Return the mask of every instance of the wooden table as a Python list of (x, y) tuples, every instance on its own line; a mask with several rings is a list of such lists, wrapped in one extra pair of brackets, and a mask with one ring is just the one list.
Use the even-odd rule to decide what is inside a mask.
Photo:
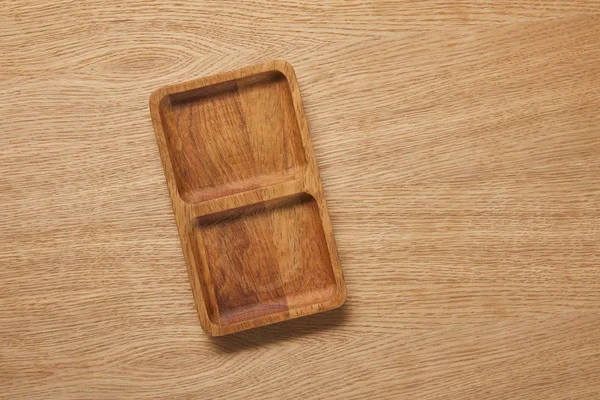
[[(353, 1), (268, 3), (264, 0), (191, 2), (174, 1), (3, 1), (0, 19), (0, 121), (0, 399), (156, 398), (175, 399), (442, 399), (600, 399), (600, 3), (586, 0), (511, 3), (484, 1)], [(216, 339), (205, 336), (198, 322), (148, 110), (149, 93), (160, 86), (269, 60), (284, 59), (295, 65), (348, 289), (347, 305), (336, 311)]]

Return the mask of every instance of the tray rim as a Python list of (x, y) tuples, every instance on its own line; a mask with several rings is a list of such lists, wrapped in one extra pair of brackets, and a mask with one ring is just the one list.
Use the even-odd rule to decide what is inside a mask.
[[(333, 309), (341, 306), (346, 301), (346, 288), (340, 264), (330, 219), (322, 188), (311, 140), (294, 69), (287, 61), (275, 60), (227, 72), (160, 87), (151, 94), (149, 101), (150, 112), (161, 159), (188, 273), (201, 326), (206, 333), (212, 336), (219, 336)], [(279, 198), (304, 193), (315, 199), (324, 232), (336, 284), (335, 295), (329, 300), (304, 306), (227, 325), (216, 324), (209, 318), (197, 266), (203, 260), (195, 260), (191, 250), (189, 235), (193, 222), (198, 218), (239, 207), (271, 201)], [(182, 199), (177, 186), (160, 112), (161, 103), (168, 100), (171, 95), (244, 78), (267, 72), (280, 72), (285, 78), (289, 88), (297, 121), (306, 162), (302, 175), (283, 182), (194, 203), (187, 202)]]

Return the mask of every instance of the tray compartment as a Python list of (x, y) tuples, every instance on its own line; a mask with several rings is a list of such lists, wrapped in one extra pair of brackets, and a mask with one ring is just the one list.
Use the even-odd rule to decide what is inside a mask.
[(313, 197), (303, 193), (266, 203), (261, 203), (204, 217), (198, 218), (190, 234), (190, 240), (201, 277), (203, 295), (206, 300), (209, 317), (214, 324), (221, 326), (250, 320), (329, 300), (335, 295), (336, 285), (330, 257), (317, 204)]
[(195, 203), (275, 184), (300, 177), (306, 163), (303, 147), (289, 84), (285, 76), (280, 71), (269, 71), (243, 78), (172, 94), (161, 101), (160, 111), (163, 128), (179, 194), (184, 202)]

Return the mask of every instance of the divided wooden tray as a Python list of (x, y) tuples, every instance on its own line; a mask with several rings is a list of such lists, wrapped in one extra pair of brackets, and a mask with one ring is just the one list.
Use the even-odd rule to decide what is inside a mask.
[(267, 63), (159, 89), (150, 96), (150, 110), (201, 325), (208, 334), (218, 336), (335, 308), (344, 303), (346, 292), (330, 222), (294, 71), (287, 62), (273, 61)]

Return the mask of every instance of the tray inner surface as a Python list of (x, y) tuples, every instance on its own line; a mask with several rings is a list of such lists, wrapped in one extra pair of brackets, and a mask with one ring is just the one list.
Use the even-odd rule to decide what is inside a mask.
[(249, 206), (197, 219), (190, 234), (190, 240), (201, 277), (201, 283), (209, 317), (216, 325), (226, 325), (293, 309), (329, 300), (335, 295), (336, 285), (317, 204), (310, 195), (299, 194), (275, 201)]
[(276, 70), (240, 79), (173, 94), (165, 98), (160, 105), (161, 118), (177, 186), (180, 196), (185, 202), (194, 203), (275, 184), (300, 176), (306, 164), (305, 156), (289, 84), (284, 75)]

